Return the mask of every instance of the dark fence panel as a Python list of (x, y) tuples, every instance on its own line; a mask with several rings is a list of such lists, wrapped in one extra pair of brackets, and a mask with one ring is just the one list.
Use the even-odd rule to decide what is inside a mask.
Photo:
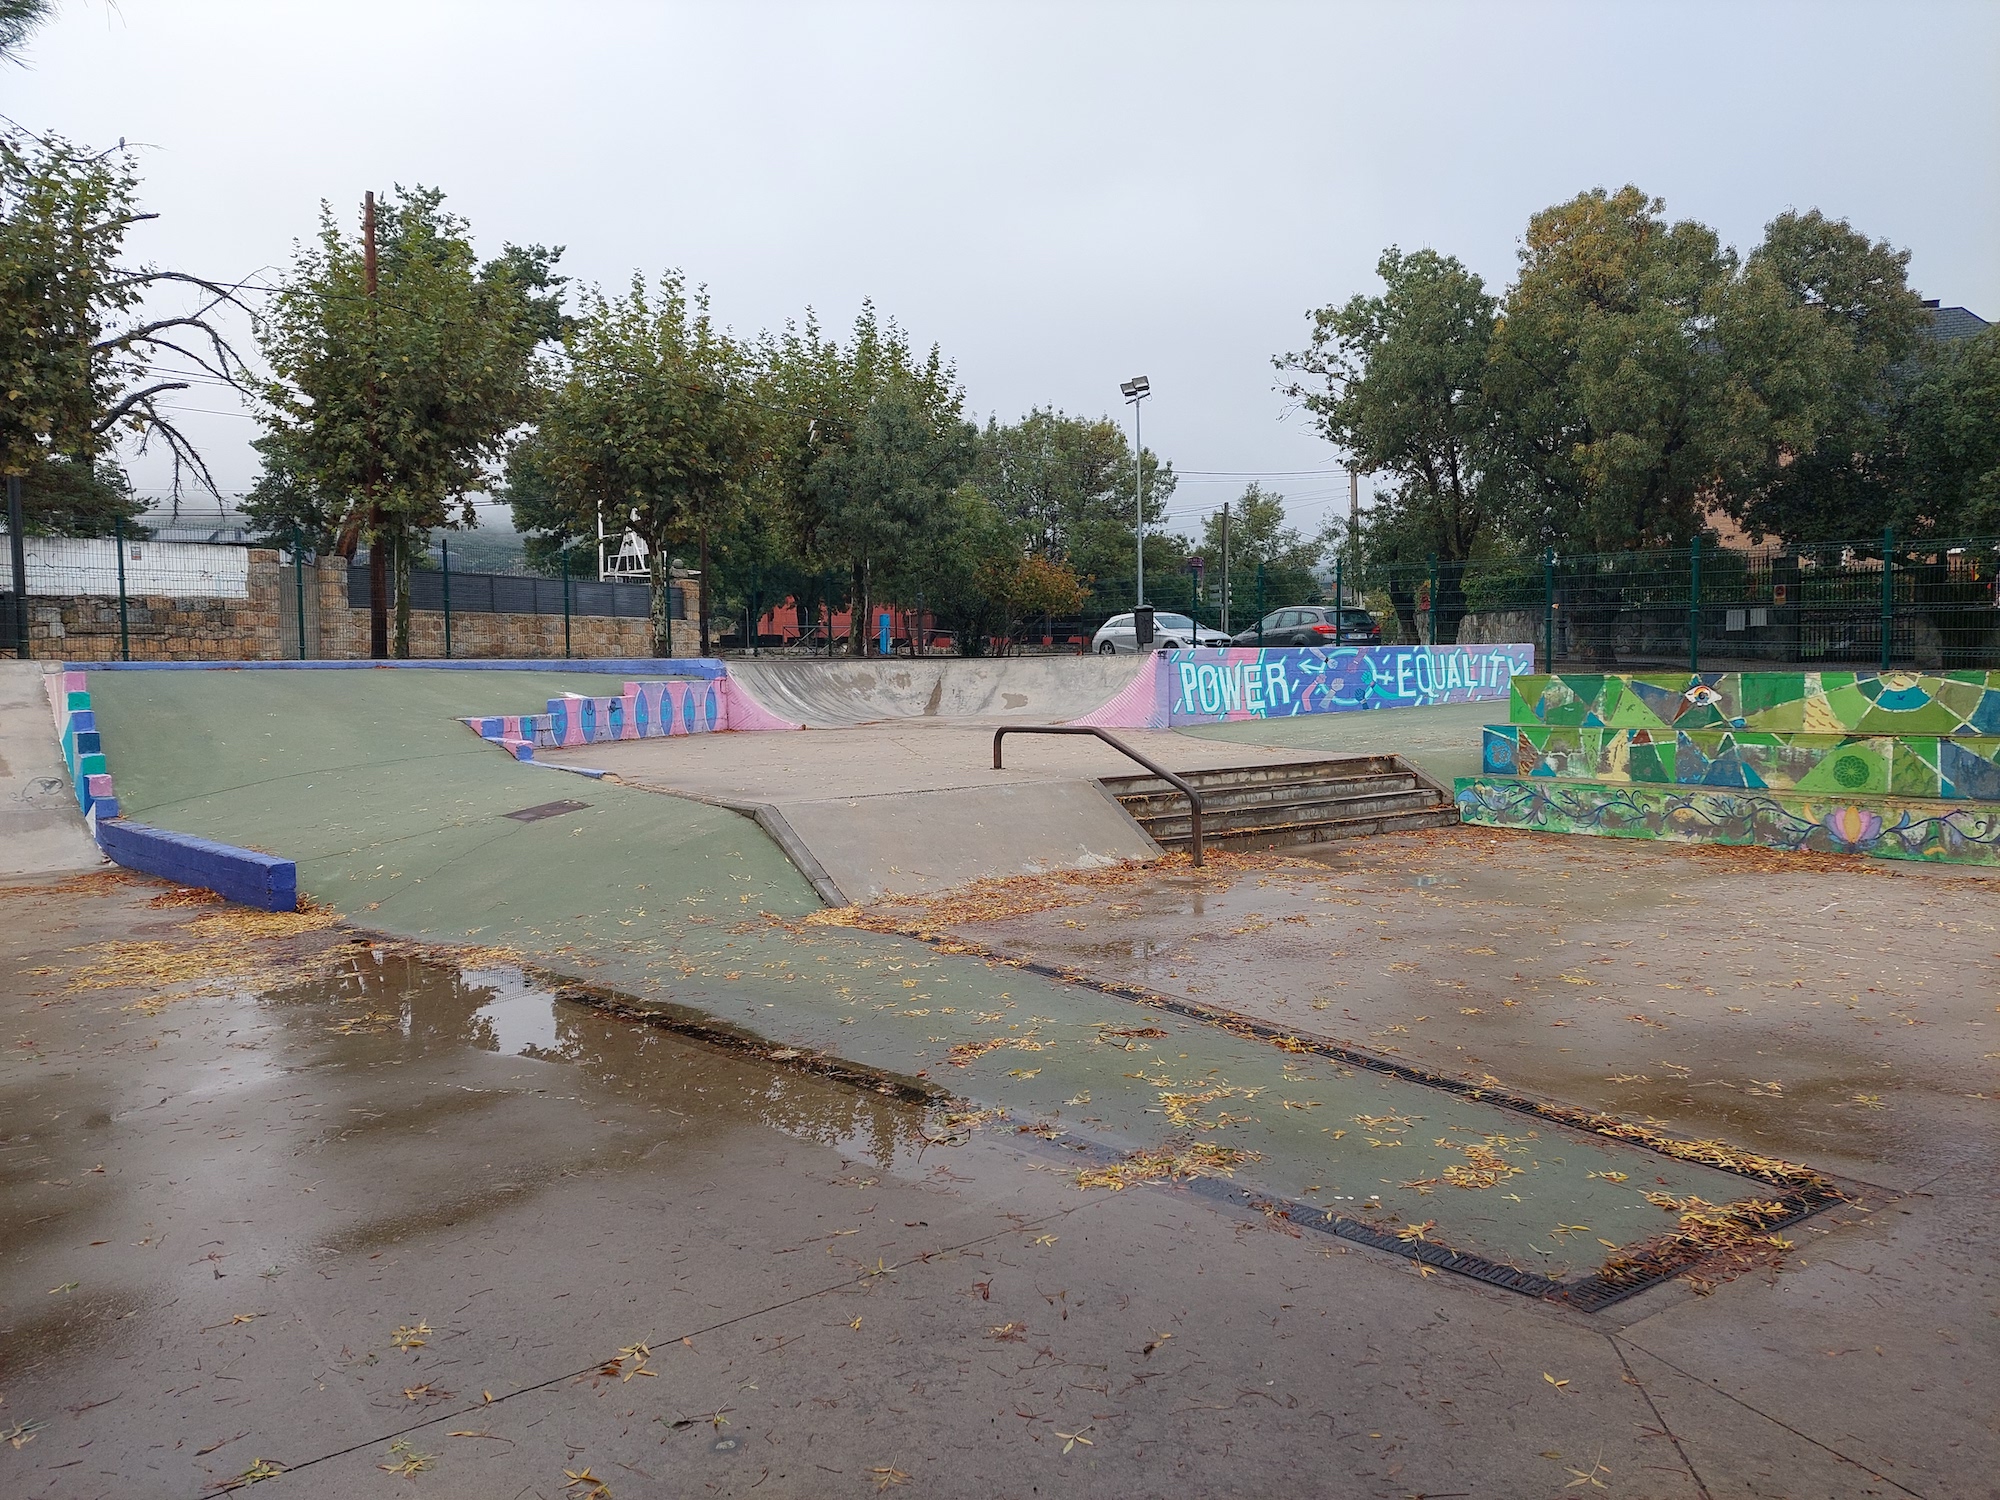
[(1991, 670), (2000, 667), (2000, 542), (1988, 537), (1902, 541), (1889, 537), (1863, 542), (1745, 550), (1712, 546), (1625, 553), (1586, 553), (1362, 566), (1358, 581), (1382, 620), (1385, 641), (1533, 641), (1543, 665), (1663, 669), (1752, 670), (1781, 665), (1859, 669)]
[[(563, 580), (537, 576), (453, 571), (449, 574), (449, 600), (452, 613), (506, 613), (554, 616), (646, 618), (650, 615), (650, 586), (571, 579), (566, 612)], [(413, 610), (442, 610), (445, 606), (445, 573), (436, 569), (413, 569), (410, 576), (410, 600)], [(348, 570), (348, 600), (351, 608), (369, 608), (369, 569), (365, 563), (353, 563)], [(670, 620), (685, 619), (685, 604), (680, 589), (668, 589)]]

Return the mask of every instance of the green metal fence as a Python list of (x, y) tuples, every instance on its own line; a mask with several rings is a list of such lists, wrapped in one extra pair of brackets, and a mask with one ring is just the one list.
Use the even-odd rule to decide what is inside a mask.
[(1590, 553), (1366, 565), (1358, 570), (1365, 598), (1383, 619), (1385, 641), (1440, 642), (1532, 641), (1542, 665), (1710, 669), (1803, 666), (1992, 670), (2000, 665), (2000, 538), (1901, 541), (1892, 532), (1871, 541), (1746, 550), (1701, 543), (1687, 548), (1625, 553)]

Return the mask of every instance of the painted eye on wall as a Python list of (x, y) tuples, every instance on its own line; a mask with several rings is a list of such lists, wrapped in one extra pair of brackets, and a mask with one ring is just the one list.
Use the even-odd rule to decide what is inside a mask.
[(1713, 687), (1706, 685), (1700, 685), (1685, 691), (1684, 701), (1689, 704), (1702, 707), (1706, 707), (1721, 701), (1722, 695)]

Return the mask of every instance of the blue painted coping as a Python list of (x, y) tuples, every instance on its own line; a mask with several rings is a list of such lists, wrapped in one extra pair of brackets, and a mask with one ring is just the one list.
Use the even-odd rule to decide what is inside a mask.
[(114, 862), (123, 867), (213, 891), (231, 901), (269, 911), (286, 913), (297, 908), (297, 881), (295, 861), (135, 823), (122, 818), (91, 819), (100, 848)]
[(109, 671), (224, 671), (412, 669), (472, 671), (546, 671), (688, 677), (714, 680), (727, 676), (726, 664), (718, 659), (645, 658), (641, 659), (441, 659), (321, 661), (205, 661), (85, 662), (65, 663), (65, 670), (91, 673)]

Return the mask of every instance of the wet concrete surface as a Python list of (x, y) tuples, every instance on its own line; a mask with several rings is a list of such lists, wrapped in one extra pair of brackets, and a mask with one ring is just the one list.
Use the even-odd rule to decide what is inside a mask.
[(2000, 1058), (2000, 879), (1977, 873), (1864, 860), (1803, 860), (1770, 852), (1641, 845), (1465, 828), (1324, 846), (1290, 865), (1258, 869), (1229, 885), (1164, 881), (1031, 915), (952, 928), (995, 949), (1217, 1005), (1460, 1078), (1496, 1077), (1508, 1087), (1795, 1159), (1862, 1180), (1910, 1187), (1993, 1155)]
[(116, 876), (0, 889), (6, 1067), (1, 1072), (0, 1485), (8, 1495), (204, 1495), (269, 1466), (278, 1495), (741, 1494), (1504, 1495), (1819, 1496), (1992, 1493), (1990, 1181), (1960, 1180), (1811, 1221), (1809, 1253), (1701, 1296), (1652, 1294), (1614, 1316), (1586, 1317), (1151, 1188), (1086, 1191), (1030, 1139), (940, 1130), (935, 1112), (560, 1001), (507, 963), (440, 964), (325, 922), (259, 925), (175, 905), (162, 885)]

